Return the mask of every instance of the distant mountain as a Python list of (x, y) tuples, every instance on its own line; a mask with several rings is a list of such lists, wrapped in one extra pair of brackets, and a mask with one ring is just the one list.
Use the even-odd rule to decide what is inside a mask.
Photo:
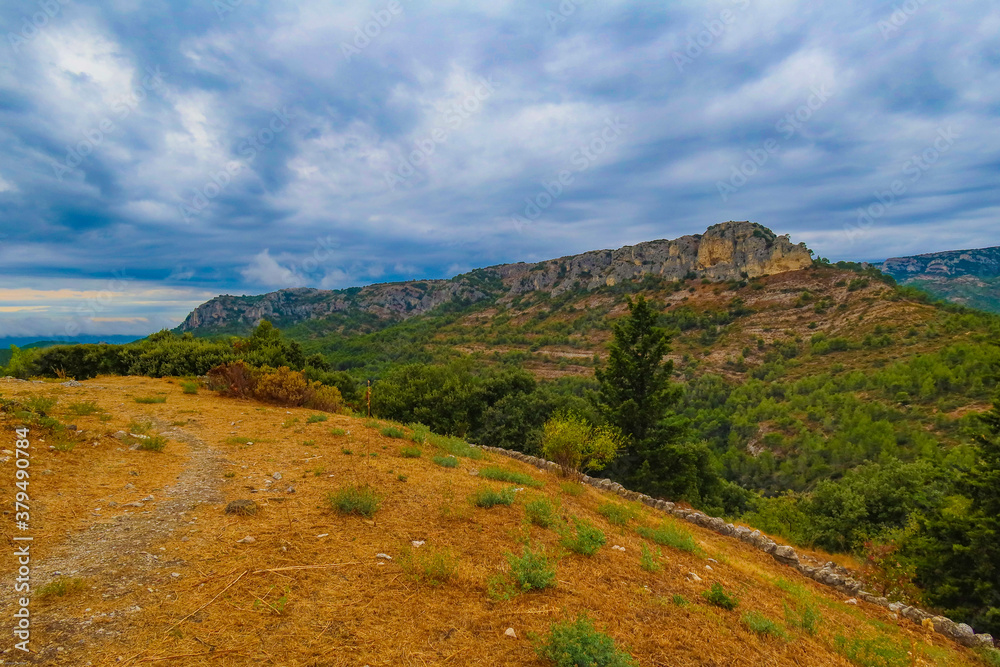
[(694, 277), (716, 280), (751, 278), (805, 268), (812, 264), (811, 254), (804, 244), (794, 244), (758, 223), (728, 222), (712, 226), (703, 234), (685, 236), (674, 240), (655, 240), (613, 250), (598, 250), (536, 263), (504, 264), (472, 271), (447, 280), (423, 280), (381, 284), (335, 291), (304, 288), (286, 289), (258, 296), (219, 296), (196, 308), (176, 330), (202, 333), (246, 331), (265, 318), (281, 327), (341, 315), (357, 318), (360, 314), (377, 320), (396, 321), (420, 315), (445, 304), (463, 305), (539, 291), (554, 297), (568, 291), (597, 289), (648, 275), (670, 280)]
[(917, 287), (946, 300), (984, 310), (1000, 313), (1000, 246), (980, 249), (960, 250), (889, 259), (877, 267), (903, 284)]

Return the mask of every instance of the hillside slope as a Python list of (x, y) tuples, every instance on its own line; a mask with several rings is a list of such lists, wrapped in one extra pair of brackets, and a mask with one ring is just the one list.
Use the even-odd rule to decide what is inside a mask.
[[(0, 381), (1, 395), (23, 402), (48, 397), (33, 404), (81, 431), (31, 432), (32, 631), (30, 664), (311, 665), (542, 665), (528, 637), (584, 610), (642, 665), (978, 665), (976, 654), (877, 605), (854, 603), (743, 543), (693, 525), (677, 525), (658, 512), (507, 459), (440, 438), (402, 456), (411, 443), (376, 422), (198, 394), (186, 394), (171, 380), (102, 377), (76, 385)], [(504, 552), (519, 553), (527, 542), (558, 558), (555, 587), (498, 601), (488, 594), (490, 580), (510, 569)], [(526, 501), (549, 500), (563, 519), (585, 518), (604, 531), (608, 542), (591, 557), (561, 548), (558, 533), (526, 521)], [(326, 496), (354, 484), (373, 488), (382, 500), (371, 519), (333, 512)], [(467, 501), (479, 489), (512, 486), (482, 479), (489, 467), (522, 473), (513, 505), (483, 509)], [(662, 546), (662, 555), (635, 528), (666, 526), (694, 551)], [(139, 430), (168, 439), (162, 453), (128, 448), (119, 431)], [(711, 605), (702, 595), (715, 582), (740, 598), (735, 612)], [(252, 499), (260, 509), (249, 517), (224, 513), (228, 502)], [(612, 525), (598, 510), (606, 503), (625, 508), (625, 526)], [(0, 600), (5, 614), (14, 614), (13, 587), (3, 587)], [(785, 639), (760, 633), (760, 617), (773, 620)], [(39, 587), (64, 581), (68, 594), (43, 596)], [(434, 464), (431, 457), (459, 453), (455, 469)], [(1, 464), (5, 480), (13, 480), (15, 466), (9, 449)], [(4, 432), (13, 440), (14, 414), (3, 413)], [(3, 483), (4, 501), (11, 507), (15, 487)], [(163, 398), (163, 403), (139, 404), (135, 399)], [(877, 652), (885, 662), (862, 662)], [(443, 580), (434, 586), (427, 571)]]
[(729, 222), (712, 226), (702, 235), (685, 236), (675, 240), (656, 240), (614, 250), (598, 250), (533, 264), (519, 263), (482, 268), (447, 280), (424, 280), (382, 284), (334, 291), (306, 288), (286, 289), (259, 296), (220, 296), (195, 309), (176, 330), (203, 334), (217, 332), (244, 332), (266, 318), (280, 327), (333, 316), (357, 317), (367, 315), (376, 320), (402, 320), (428, 312), (445, 304), (465, 305), (539, 290), (554, 297), (568, 290), (588, 290), (650, 275), (666, 280), (677, 280), (686, 276), (705, 277), (714, 280), (757, 276), (802, 268), (811, 264), (811, 256), (804, 244), (793, 245), (786, 236), (778, 236), (763, 226), (747, 222)]
[(917, 287), (943, 299), (971, 307), (1000, 313), (1000, 247), (987, 248), (951, 251), (888, 259), (879, 266), (882, 271), (894, 277), (902, 284)]

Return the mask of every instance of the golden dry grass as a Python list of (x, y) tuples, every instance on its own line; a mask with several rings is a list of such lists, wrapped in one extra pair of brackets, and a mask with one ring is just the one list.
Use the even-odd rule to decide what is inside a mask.
[[(306, 424), (310, 410), (280, 408), (218, 397), (206, 391), (191, 396), (167, 380), (100, 377), (78, 387), (0, 382), (0, 396), (58, 396), (55, 416), (71, 402), (91, 400), (113, 416), (102, 423), (98, 415), (71, 418), (86, 434), (73, 452), (49, 451), (38, 433), (33, 434), (32, 485), (33, 566), (40, 586), (57, 566), (63, 574), (85, 579), (85, 591), (32, 603), (36, 664), (71, 665), (540, 665), (529, 636), (546, 632), (550, 624), (586, 611), (643, 665), (849, 665), (833, 648), (835, 635), (883, 633), (912, 645), (913, 665), (975, 665), (973, 654), (871, 605), (846, 606), (843, 598), (746, 545), (685, 523), (703, 553), (691, 554), (663, 547), (662, 569), (654, 574), (639, 567), (643, 540), (629, 527), (611, 526), (595, 509), (609, 498), (590, 487), (576, 497), (560, 492), (560, 478), (503, 457), (463, 458), (455, 470), (433, 465), (434, 446), (424, 444), (421, 458), (403, 458), (398, 451), (409, 442), (385, 437), (362, 420), (333, 414), (328, 421)], [(526, 540), (559, 555), (556, 588), (499, 603), (486, 595), (487, 580), (507, 567), (504, 553), (518, 551)], [(525, 522), (524, 500), (541, 495), (558, 500), (562, 517), (582, 516), (604, 529), (609, 542), (592, 558), (559, 549), (557, 534)], [(756, 610), (783, 624), (783, 603), (799, 599), (776, 584), (807, 594), (825, 617), (816, 636), (791, 631), (791, 642), (757, 636), (738, 621), (742, 612)], [(512, 507), (473, 508), (466, 497), (486, 482), (469, 473), (489, 463), (528, 473), (545, 485), (524, 491)], [(457, 559), (457, 571), (448, 582), (437, 587), (415, 581), (402, 570), (399, 558), (415, 539), (426, 542), (422, 549), (448, 549)], [(332, 490), (353, 484), (371, 485), (383, 499), (373, 519), (335, 514), (324, 499)], [(130, 450), (110, 435), (137, 419), (149, 419), (170, 441), (162, 454)], [(708, 605), (699, 594), (716, 581), (740, 595), (740, 609), (731, 613)], [(88, 549), (112, 548), (124, 555), (132, 542), (143, 547), (101, 570)], [(240, 498), (254, 499), (262, 509), (254, 516), (226, 515), (225, 503)], [(12, 506), (14, 466), (11, 460), (0, 465), (4, 503)], [(160, 393), (169, 397), (165, 404), (138, 405), (130, 397)], [(655, 525), (664, 515), (638, 505), (639, 524)], [(0, 594), (4, 617), (11, 618), (13, 600), (8, 587)], [(124, 506), (149, 494), (157, 498), (138, 509)], [(125, 532), (101, 532), (101, 526), (129, 527)], [(691, 605), (674, 605), (674, 595), (683, 595)], [(504, 636), (507, 627), (515, 628), (517, 640)], [(265, 478), (282, 477), (265, 491)], [(13, 441), (8, 418), (2, 431)], [(11, 538), (11, 516), (2, 527)], [(181, 517), (178, 503), (190, 497)], [(182, 498), (170, 494), (184, 484)], [(13, 572), (12, 558), (2, 566)]]

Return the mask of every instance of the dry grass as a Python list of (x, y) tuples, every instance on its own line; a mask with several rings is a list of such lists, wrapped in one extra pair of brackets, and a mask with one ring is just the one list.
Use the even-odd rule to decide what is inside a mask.
[[(641, 568), (642, 545), (652, 545), (631, 529), (621, 532), (596, 511), (610, 496), (585, 486), (579, 495), (561, 494), (557, 477), (491, 453), (454, 471), (435, 466), (429, 457), (403, 458), (398, 453), (409, 441), (385, 437), (356, 419), (334, 414), (314, 434), (316, 447), (303, 447), (302, 437), (280, 427), (284, 420), (297, 417), (303, 424), (313, 412), (303, 409), (267, 409), (247, 400), (173, 393), (168, 403), (142, 406), (130, 399), (166, 389), (165, 380), (101, 377), (76, 388), (0, 382), (3, 397), (51, 396), (63, 403), (93, 401), (112, 413), (110, 422), (84, 415), (76, 421), (88, 438), (72, 452), (50, 452), (41, 433), (34, 434), (32, 470), (53, 472), (32, 477), (33, 566), (73, 572), (73, 545), (83, 542), (101, 549), (98, 527), (157, 518), (157, 502), (136, 510), (123, 505), (147, 495), (163, 496), (198, 459), (182, 433), (165, 432), (171, 444), (156, 456), (129, 450), (109, 436), (132, 421), (153, 420), (155, 431), (187, 414), (192, 421), (180, 429), (205, 441), (219, 461), (204, 477), (216, 495), (210, 502), (191, 503), (179, 530), (157, 537), (145, 551), (106, 570), (86, 574), (88, 587), (69, 596), (51, 598), (33, 626), (32, 647), (55, 649), (40, 664), (69, 665), (286, 665), (543, 665), (527, 636), (545, 636), (553, 622), (571, 619), (584, 610), (642, 665), (717, 666), (850, 665), (836, 649), (836, 637), (885, 635), (914, 651), (914, 665), (976, 665), (971, 653), (871, 605), (847, 606), (843, 598), (744, 544), (686, 524), (700, 551), (718, 559), (710, 572), (701, 556), (664, 545), (658, 573)], [(498, 602), (487, 595), (488, 580), (509, 569), (505, 553), (521, 553), (524, 544), (540, 545), (558, 560), (556, 586)], [(557, 532), (527, 523), (523, 502), (547, 496), (563, 516), (584, 518), (608, 532), (608, 545), (589, 557), (561, 549)], [(465, 499), (485, 483), (462, 469), (492, 465), (531, 475), (546, 484), (517, 498), (511, 507), (472, 508)], [(790, 629), (788, 642), (755, 632), (739, 620), (745, 611), (783, 620), (785, 604), (799, 604), (804, 594), (823, 611), (816, 635)], [(333, 512), (324, 499), (344, 486), (370, 487), (382, 501), (372, 518)], [(415, 580), (406, 553), (447, 554), (446, 568), (432, 561), (426, 568), (438, 586)], [(717, 582), (740, 597), (739, 610), (731, 612), (709, 605), (700, 594)], [(262, 507), (256, 516), (225, 515), (227, 501), (250, 498)], [(657, 528), (662, 515), (640, 506), (631, 525)], [(13, 614), (11, 592), (0, 590), (1, 613)], [(125, 592), (116, 587), (125, 574), (144, 582)], [(276, 470), (283, 476), (272, 492), (261, 490)], [(0, 464), (0, 478), (12, 479), (13, 462)], [(10, 503), (13, 484), (3, 483), (0, 499)], [(516, 629), (518, 640), (503, 636), (508, 626)], [(688, 572), (697, 572), (704, 581), (692, 584)]]

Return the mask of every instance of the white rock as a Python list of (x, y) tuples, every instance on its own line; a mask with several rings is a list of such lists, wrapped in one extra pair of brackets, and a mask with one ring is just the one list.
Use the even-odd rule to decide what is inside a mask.
[(330, 534), (327, 534), (323, 533), (325, 534), (320, 534), (315, 537), (319, 538), (323, 538), (328, 536)]
[(508, 627), (510, 628), (507, 628), (504, 634), (508, 637), (515, 639), (517, 639), (517, 636), (515, 631), (512, 627)]
[(858, 603), (856, 599), (852, 598), (845, 601), (845, 604), (853, 605), (857, 605)]
[(377, 553), (375, 558), (387, 560), (392, 560), (392, 557), (384, 553)]
[(703, 581), (702, 580), (698, 575), (692, 572), (689, 572), (686, 576), (688, 580), (693, 582), (696, 583)]
[(251, 543), (255, 542), (255, 538), (252, 538), (254, 537), (248, 535), (241, 539), (236, 542), (241, 543)]
[(705, 569), (708, 571), (713, 571), (713, 569), (711, 566), (707, 565), (705, 565)]
[(282, 476), (280, 472), (274, 472), (272, 476), (275, 480), (281, 480), (282, 478)]
[(413, 540), (411, 543), (413, 547), (419, 547), (424, 545), (426, 541), (422, 540)]
[(623, 547), (618, 545), (613, 545), (611, 548), (618, 551), (624, 552), (627, 550)]

